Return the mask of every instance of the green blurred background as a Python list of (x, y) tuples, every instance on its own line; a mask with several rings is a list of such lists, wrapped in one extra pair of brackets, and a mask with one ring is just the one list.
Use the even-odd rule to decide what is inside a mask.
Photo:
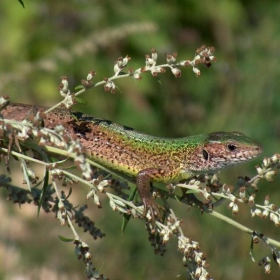
[[(178, 52), (178, 60), (192, 59), (197, 48), (204, 44), (215, 47), (218, 60), (210, 69), (201, 66), (202, 76), (198, 79), (189, 67), (182, 69), (182, 78), (175, 78), (169, 71), (155, 78), (148, 73), (144, 74), (142, 80), (124, 79), (115, 81), (119, 90), (113, 95), (104, 91), (102, 87), (91, 89), (81, 96), (88, 103), (84, 106), (78, 105), (75, 109), (127, 125), (147, 133), (162, 136), (176, 137), (216, 131), (240, 131), (263, 143), (265, 157), (279, 152), (280, 124), (280, 62), (280, 1), (245, 1), (238, 0), (208, 1), (97, 1), (77, 0), (59, 1), (53, 0), (45, 1), (25, 0), (25, 9), (15, 0), (1, 0), (0, 5), (1, 14), (0, 21), (0, 95), (10, 95), (11, 101), (45, 105), (53, 105), (61, 99), (57, 89), (62, 75), (68, 76), (71, 89), (77, 86), (90, 70), (96, 70), (95, 82), (113, 75), (113, 64), (118, 57), (128, 55), (132, 58), (128, 66), (135, 69), (144, 65), (144, 56), (155, 46), (159, 55), (158, 63), (165, 63), (165, 53)], [(20, 209), (5, 201), (6, 194), (2, 191), (0, 245), (0, 279), (85, 279), (84, 265), (75, 258), (73, 245), (60, 242), (57, 235), (71, 236), (68, 230), (59, 226), (59, 222), (50, 215), (41, 214), (37, 221), (35, 207), (23, 205)], [(147, 234), (143, 227), (143, 221), (132, 220), (125, 234), (121, 234), (121, 216), (111, 212), (105, 199), (103, 211), (90, 204), (88, 214), (106, 234), (105, 239), (94, 241), (86, 234), (80, 234), (90, 244), (94, 265), (112, 279), (178, 279), (185, 279), (181, 260), (182, 256), (176, 249), (176, 241), (172, 240), (164, 257), (155, 255), (147, 240)], [(177, 213), (185, 220), (184, 227), (185, 234), (200, 243), (202, 251), (207, 253), (210, 274), (216, 279), (280, 279), (279, 268), (273, 265), (271, 274), (267, 276), (262, 268), (252, 262), (249, 255), (250, 237), (234, 228), (196, 210), (179, 207)], [(247, 207), (240, 206), (241, 212), (234, 219), (271, 237), (279, 238), (279, 231), (271, 222), (250, 218)], [(221, 176), (227, 184), (234, 184), (238, 175), (254, 175), (254, 165), (262, 163), (259, 159), (250, 164), (224, 171)], [(280, 182), (279, 177), (272, 183), (261, 182), (257, 202), (262, 203), (265, 195), (270, 194), (272, 203), (280, 203), (278, 187)], [(83, 205), (87, 189), (80, 185), (74, 191), (73, 201)], [(260, 244), (255, 251), (257, 259), (269, 253), (269, 249)], [(218, 210), (231, 216), (225, 205)], [(5, 165), (1, 163), (1, 172), (5, 172)]]

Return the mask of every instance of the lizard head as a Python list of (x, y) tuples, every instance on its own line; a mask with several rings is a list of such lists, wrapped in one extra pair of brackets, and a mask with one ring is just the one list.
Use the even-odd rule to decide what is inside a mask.
[[(191, 164), (195, 167), (191, 168), (194, 173), (215, 172), (227, 167), (245, 162), (252, 160), (258, 156), (262, 153), (262, 147), (250, 138), (239, 132), (215, 132), (209, 134), (206, 138), (203, 145), (198, 147), (196, 155), (197, 157), (195, 164)], [(194, 163), (194, 158), (192, 160)]]

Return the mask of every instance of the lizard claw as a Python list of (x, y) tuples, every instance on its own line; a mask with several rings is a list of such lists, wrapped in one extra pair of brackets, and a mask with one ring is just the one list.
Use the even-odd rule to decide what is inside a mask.
[(160, 213), (159, 208), (159, 207), (155, 201), (151, 198), (144, 198), (143, 201), (144, 209), (143, 213), (143, 217), (154, 222), (157, 220), (161, 221)]

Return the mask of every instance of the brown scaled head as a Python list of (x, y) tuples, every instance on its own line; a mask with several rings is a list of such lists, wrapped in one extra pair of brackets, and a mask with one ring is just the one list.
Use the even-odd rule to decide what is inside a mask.
[(216, 172), (222, 169), (232, 165), (238, 164), (249, 161), (259, 156), (262, 152), (262, 147), (250, 138), (239, 132), (217, 132), (213, 133), (210, 133), (205, 140), (204, 145), (198, 148), (197, 155), (197, 161), (192, 171), (199, 173), (202, 172)]

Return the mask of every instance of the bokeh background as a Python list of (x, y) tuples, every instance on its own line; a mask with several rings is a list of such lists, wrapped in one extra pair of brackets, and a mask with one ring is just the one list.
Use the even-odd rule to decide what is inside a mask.
[[(128, 55), (132, 58), (128, 66), (135, 69), (144, 65), (145, 54), (155, 47), (159, 55), (158, 63), (165, 63), (165, 53), (178, 52), (178, 60), (192, 59), (197, 48), (204, 44), (214, 46), (218, 60), (211, 68), (201, 67), (202, 76), (197, 78), (190, 68), (182, 68), (182, 78), (175, 78), (169, 71), (155, 78), (146, 73), (142, 80), (124, 79), (116, 81), (118, 89), (114, 95), (104, 91), (102, 87), (91, 89), (81, 96), (86, 101), (86, 105), (77, 105), (75, 109), (130, 126), (147, 133), (160, 136), (177, 137), (217, 131), (240, 131), (263, 143), (265, 157), (279, 152), (280, 124), (280, 62), (280, 1), (225, 0), (221, 1), (140, 1), (102, 1), (90, 0), (46, 1), (24, 0), (25, 9), (15, 0), (1, 0), (0, 5), (1, 14), (0, 19), (0, 95), (10, 95), (11, 101), (45, 105), (53, 105), (61, 99), (58, 90), (61, 75), (68, 76), (71, 89), (77, 86), (90, 70), (96, 70), (95, 82), (113, 75), (113, 64), (118, 57)], [(59, 241), (58, 235), (70, 236), (70, 231), (60, 226), (53, 216), (42, 214), (36, 219), (37, 210), (34, 206), (24, 205), (20, 208), (5, 201), (6, 193), (1, 190), (0, 263), (0, 279), (85, 279), (84, 265), (75, 258), (73, 245)], [(105, 199), (102, 211), (93, 205), (89, 206), (88, 214), (105, 233), (106, 237), (100, 240), (92, 240), (86, 233), (81, 235), (90, 245), (95, 266), (112, 279), (184, 279), (184, 269), (181, 262), (182, 256), (176, 249), (176, 241), (172, 240), (164, 257), (154, 255), (143, 226), (143, 221), (132, 220), (125, 233), (121, 233), (122, 216), (111, 212)], [(279, 267), (273, 265), (271, 275), (265, 275), (263, 268), (252, 262), (249, 255), (250, 237), (236, 229), (196, 210), (180, 207), (177, 212), (184, 221), (185, 235), (200, 242), (202, 251), (207, 253), (210, 274), (216, 279), (280, 279)], [(267, 220), (259, 222), (257, 218), (251, 218), (246, 207), (241, 206), (241, 212), (234, 219), (273, 238), (279, 238), (279, 230)], [(254, 165), (262, 163), (259, 159), (251, 163), (222, 172), (221, 176), (227, 184), (234, 184), (238, 176), (253, 176)], [(269, 194), (272, 202), (279, 205), (279, 190), (280, 176), (271, 183), (261, 182), (257, 202), (262, 203), (265, 195)], [(85, 203), (86, 187), (80, 186), (74, 189), (73, 201), (79, 204)], [(261, 243), (255, 250), (256, 260), (270, 251)], [(218, 210), (231, 216), (225, 205)], [(3, 161), (0, 166), (1, 173), (7, 173)]]

